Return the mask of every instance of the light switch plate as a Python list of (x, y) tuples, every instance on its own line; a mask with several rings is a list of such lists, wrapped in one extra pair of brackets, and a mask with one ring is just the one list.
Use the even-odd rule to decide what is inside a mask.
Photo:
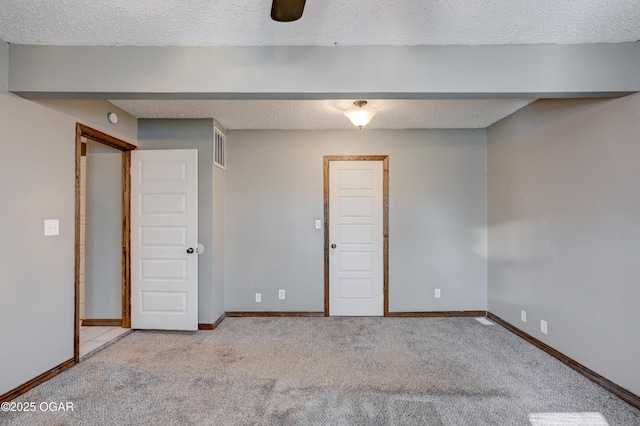
[(59, 235), (59, 220), (44, 220), (44, 235), (47, 236), (52, 236)]
[(320, 220), (315, 220), (315, 229), (318, 230), (322, 229), (322, 221)]

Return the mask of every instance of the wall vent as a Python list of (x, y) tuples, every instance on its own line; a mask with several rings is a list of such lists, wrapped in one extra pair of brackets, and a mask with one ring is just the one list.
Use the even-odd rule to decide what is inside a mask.
[(218, 166), (224, 170), (226, 166), (226, 137), (218, 128), (214, 126), (214, 164)]

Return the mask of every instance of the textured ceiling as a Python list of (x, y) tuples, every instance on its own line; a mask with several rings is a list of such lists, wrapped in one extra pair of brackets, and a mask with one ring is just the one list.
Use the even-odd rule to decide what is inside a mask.
[[(316, 45), (438, 45), (614, 43), (640, 40), (640, 0), (490, 0), (307, 0), (303, 17), (294, 23), (277, 23), (269, 19), (271, 0), (87, 0), (0, 0), (0, 39), (16, 44), (82, 45), (197, 46)], [(119, 100), (112, 103), (140, 118), (215, 118), (227, 129), (329, 129), (350, 128), (342, 112), (350, 107), (349, 101), (127, 101)], [(388, 100), (372, 101), (371, 106), (379, 111), (369, 126), (375, 128), (470, 128), (485, 127), (527, 104), (529, 100), (494, 100), (458, 100)]]
[[(354, 127), (342, 113), (354, 106), (349, 100), (298, 100), (294, 101), (276, 100), (196, 100), (162, 101), (113, 100), (112, 103), (139, 118), (214, 118), (227, 130), (246, 129), (349, 129)], [(531, 100), (522, 99), (494, 100), (369, 100), (368, 107), (378, 113), (366, 128), (377, 129), (459, 128), (485, 128), (528, 104)]]
[(10, 43), (68, 45), (389, 45), (450, 45), (623, 42), (640, 40), (640, 2), (636, 0), (349, 0), (307, 0), (302, 19), (292, 23), (276, 23), (269, 19), (271, 0), (93, 0), (89, 1), (67, 0), (0, 0), (0, 38)]

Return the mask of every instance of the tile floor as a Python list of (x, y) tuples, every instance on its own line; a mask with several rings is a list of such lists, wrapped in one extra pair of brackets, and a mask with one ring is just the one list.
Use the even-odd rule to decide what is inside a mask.
[(119, 327), (97, 326), (81, 326), (80, 333), (80, 358), (125, 333), (129, 332), (131, 330)]

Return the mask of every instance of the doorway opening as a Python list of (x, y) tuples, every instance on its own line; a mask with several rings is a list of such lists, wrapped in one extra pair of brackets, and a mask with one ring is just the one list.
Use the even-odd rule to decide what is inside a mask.
[[(105, 333), (111, 333), (107, 336), (114, 336), (121, 332), (114, 328), (130, 328), (130, 183), (130, 151), (136, 149), (136, 146), (81, 124), (77, 123), (76, 127), (75, 198), (75, 256), (74, 351), (75, 363), (79, 362), (80, 356), (80, 346), (81, 316), (81, 290), (83, 278), (85, 256), (83, 248), (83, 243), (85, 234), (83, 218), (84, 211), (83, 164), (86, 160), (86, 148), (89, 141), (97, 147), (103, 149), (109, 147), (121, 152), (121, 198), (122, 202), (121, 227), (118, 231), (122, 237), (121, 267), (119, 272), (121, 284), (121, 319), (117, 320), (111, 319), (88, 321), (86, 325), (107, 327), (111, 329), (94, 328), (87, 338), (95, 338), (94, 346), (106, 337)], [(86, 250), (92, 249), (87, 246)]]
[[(376, 161), (382, 164), (382, 207), (382, 263), (381, 267), (382, 283), (382, 315), (387, 316), (389, 312), (388, 293), (388, 267), (389, 263), (388, 200), (389, 187), (388, 180), (388, 155), (373, 155), (371, 156), (324, 156), (324, 219), (325, 223), (324, 232), (324, 272), (325, 292), (324, 315), (329, 316), (331, 312), (332, 267), (331, 262), (332, 257), (336, 258), (333, 262), (337, 262), (337, 256), (332, 256), (332, 251), (336, 254), (337, 244), (331, 242), (332, 218), (330, 203), (331, 196), (330, 191), (331, 162), (361, 162)], [(347, 279), (355, 284), (354, 288), (359, 292), (368, 291), (367, 277), (352, 277)], [(358, 298), (362, 296), (355, 294), (346, 294), (346, 298)], [(369, 269), (354, 266), (355, 269)], [(362, 257), (357, 253), (353, 258)], [(361, 312), (355, 315), (362, 315)], [(341, 256), (345, 258), (350, 256)]]

